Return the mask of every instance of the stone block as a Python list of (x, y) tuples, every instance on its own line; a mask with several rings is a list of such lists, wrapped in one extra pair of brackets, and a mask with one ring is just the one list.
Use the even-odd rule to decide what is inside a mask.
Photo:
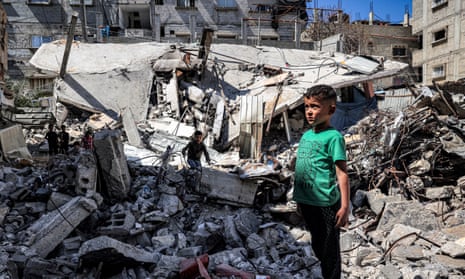
[(95, 151), (97, 155), (97, 159), (101, 168), (102, 181), (105, 181), (106, 192), (110, 198), (121, 200), (127, 197), (130, 188), (131, 178), (128, 167), (126, 158), (121, 140), (121, 132), (118, 130), (103, 130), (95, 134), (94, 141)]
[(44, 215), (29, 227), (28, 230), (30, 237), (27, 242), (30, 243), (30, 247), (36, 251), (40, 256), (44, 258), (52, 251), (85, 219), (94, 211), (96, 210), (101, 202), (101, 200), (95, 192), (96, 197), (94, 199), (80, 196), (75, 197), (67, 203), (62, 206), (58, 209)]

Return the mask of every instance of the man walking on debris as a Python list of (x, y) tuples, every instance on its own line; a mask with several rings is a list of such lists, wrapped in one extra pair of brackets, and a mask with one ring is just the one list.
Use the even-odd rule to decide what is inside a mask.
[(297, 152), (295, 171), (295, 181), (293, 199), (298, 203), (299, 209), (312, 236), (312, 247), (321, 264), (324, 279), (341, 278), (341, 261), (339, 239), (339, 228), (344, 226), (348, 223), (349, 209), (349, 182), (346, 163), (346, 154), (344, 138), (337, 130), (330, 126), (330, 119), (336, 108), (336, 102), (337, 96), (335, 91), (332, 87), (325, 85), (318, 85), (308, 89), (304, 96), (305, 116), (311, 127), (301, 138)]
[(205, 145), (203, 142), (203, 135), (201, 131), (197, 130), (194, 134), (192, 140), (182, 149), (182, 153), (184, 157), (187, 150), (188, 163), (191, 168), (200, 170), (201, 168), (201, 160), (202, 152), (205, 156), (206, 161), (210, 164), (210, 159), (209, 154)]
[(54, 126), (55, 125), (51, 124), (49, 125), (49, 129), (45, 136), (46, 141), (47, 140), (49, 148), (49, 152), (48, 150), (49, 155), (54, 155), (58, 153), (58, 136), (56, 132), (54, 130)]

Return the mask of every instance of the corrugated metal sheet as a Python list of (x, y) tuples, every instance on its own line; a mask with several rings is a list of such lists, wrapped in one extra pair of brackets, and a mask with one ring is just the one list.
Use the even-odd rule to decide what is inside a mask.
[(398, 89), (386, 91), (383, 99), (378, 100), (378, 109), (383, 110), (387, 110), (396, 112), (400, 112), (408, 106), (412, 104), (416, 97), (406, 88), (402, 89)]
[(260, 147), (262, 139), (263, 115), (263, 100), (262, 96), (241, 96), (240, 125), (240, 133), (239, 137), (240, 153), (241, 157), (253, 158), (257, 158), (261, 152)]

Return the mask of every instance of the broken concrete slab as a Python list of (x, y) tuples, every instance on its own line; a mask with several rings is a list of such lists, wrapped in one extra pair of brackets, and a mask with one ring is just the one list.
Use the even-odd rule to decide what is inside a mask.
[(21, 158), (32, 159), (32, 156), (27, 148), (24, 136), (21, 125), (15, 125), (10, 127), (1, 129), (0, 132), (0, 142), (1, 150), (3, 155), (10, 160), (13, 160), (17, 158)]
[(434, 214), (425, 210), (423, 205), (421, 203), (413, 201), (402, 201), (400, 202), (395, 202), (387, 203), (384, 210), (378, 225), (377, 229), (382, 231), (387, 232), (392, 230), (396, 224), (401, 224), (422, 230), (426, 231), (437, 230), (439, 229), (439, 224)]
[(210, 198), (235, 205), (252, 206), (254, 202), (258, 186), (255, 181), (247, 180), (241, 180), (236, 174), (232, 174), (206, 167), (202, 171), (200, 193), (205, 195)]
[(59, 208), (43, 216), (27, 229), (30, 236), (28, 241), (31, 248), (35, 250), (37, 254), (44, 258), (62, 242), (75, 228), (78, 225), (94, 211), (98, 208), (102, 201), (101, 197), (97, 192), (90, 196), (91, 192), (86, 194), (90, 197), (77, 196)]
[(85, 195), (89, 191), (96, 192), (97, 180), (97, 164), (95, 156), (93, 152), (89, 150), (81, 150), (76, 160), (75, 186), (75, 192), (78, 194)]
[(130, 187), (131, 179), (122, 143), (120, 138), (122, 133), (118, 130), (103, 130), (96, 133), (94, 137), (94, 143), (95, 151), (101, 170), (101, 174), (103, 178), (108, 196), (112, 198), (121, 200), (127, 197)]
[(134, 247), (134, 246), (106, 236), (99, 236), (83, 243), (79, 250), (79, 258), (85, 263), (95, 265), (101, 262), (114, 267), (125, 266), (128, 261), (156, 264), (160, 260), (161, 256), (159, 253), (153, 252), (149, 252), (145, 250)]
[(143, 146), (142, 142), (141, 137), (137, 128), (132, 111), (132, 109), (128, 107), (123, 109), (121, 114), (124, 130), (129, 143), (130, 144), (137, 147), (141, 147)]

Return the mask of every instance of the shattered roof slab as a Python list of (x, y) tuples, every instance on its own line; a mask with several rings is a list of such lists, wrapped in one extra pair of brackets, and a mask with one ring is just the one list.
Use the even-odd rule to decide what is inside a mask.
[[(282, 49), (274, 47), (219, 44), (213, 44), (208, 58), (223, 64), (228, 68), (224, 78), (230, 85), (239, 89), (239, 96), (246, 95), (261, 95), (266, 104), (264, 113), (266, 120), (273, 107), (274, 99), (278, 91), (278, 86), (269, 86), (269, 79), (265, 77), (255, 78), (254, 82), (250, 82), (254, 77), (254, 73), (246, 74), (238, 68), (242, 64), (262, 64), (282, 68), (283, 72), (290, 72), (292, 76), (292, 83), (283, 86), (282, 93), (276, 107), (275, 114), (290, 108), (294, 108), (303, 102), (302, 95), (307, 88), (320, 84), (327, 84), (337, 88), (345, 87), (366, 81), (392, 76), (407, 68), (407, 64), (388, 60), (383, 63), (383, 68), (371, 74), (356, 73), (343, 66), (345, 62), (349, 61), (355, 56), (339, 53), (331, 53), (298, 49)], [(249, 84), (246, 88), (243, 84)]]
[[(55, 91), (60, 100), (93, 111), (103, 111), (114, 117), (125, 107), (131, 107), (136, 121), (145, 119), (147, 111), (153, 76), (152, 62), (164, 69), (170, 66), (181, 65), (171, 61), (160, 62), (173, 50), (170, 44), (164, 43), (110, 44), (96, 44), (74, 43), (71, 50), (65, 78), (58, 81)], [(230, 92), (225, 92), (230, 99), (246, 95), (261, 95), (265, 104), (265, 120), (270, 115), (278, 89), (277, 84), (253, 71), (241, 71), (239, 65), (267, 65), (278, 68), (290, 74), (292, 82), (283, 86), (282, 93), (276, 107), (275, 114), (302, 104), (302, 95), (307, 88), (319, 84), (327, 84), (337, 88), (348, 86), (362, 82), (391, 76), (407, 68), (407, 64), (388, 60), (383, 63), (383, 67), (372, 74), (355, 73), (343, 65), (354, 56), (338, 53), (330, 53), (297, 49), (284, 49), (270, 47), (223, 44), (211, 44), (209, 56), (210, 62), (216, 62), (224, 65), (227, 70), (224, 75), (224, 80)], [(36, 67), (58, 73), (60, 69), (65, 46), (63, 40), (42, 45), (30, 61)], [(218, 88), (213, 82), (211, 88)], [(210, 82), (218, 81), (210, 78)]]
[[(97, 111), (104, 112), (115, 119), (125, 107), (130, 107), (136, 121), (145, 119), (148, 107), (150, 93), (153, 79), (152, 62), (171, 50), (169, 45), (152, 43), (128, 44), (95, 44), (73, 43), (71, 50), (65, 78), (57, 81), (54, 90), (59, 100), (93, 112)], [(41, 46), (35, 55), (31, 58), (30, 63), (38, 68), (59, 73), (65, 46), (64, 41), (56, 41)]]

